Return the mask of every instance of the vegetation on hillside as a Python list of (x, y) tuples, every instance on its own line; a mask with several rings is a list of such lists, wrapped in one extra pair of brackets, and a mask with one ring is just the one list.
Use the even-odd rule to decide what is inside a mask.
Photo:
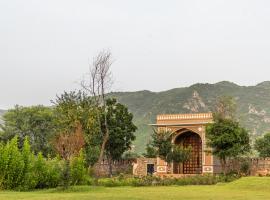
[(239, 86), (230, 82), (223, 81), (215, 84), (196, 84), (189, 87), (182, 88), (178, 88), (162, 92), (139, 91), (137, 92), (119, 92), (110, 94), (118, 99), (118, 101), (126, 105), (134, 115), (134, 122), (138, 129), (136, 133), (136, 139), (135, 143), (136, 151), (141, 153), (145, 151), (145, 147), (151, 138), (152, 130), (148, 124), (155, 123), (156, 121), (156, 115), (163, 114), (190, 113), (209, 112), (213, 110), (217, 97), (224, 96), (230, 96), (234, 98), (237, 105), (236, 115), (240, 122), (241, 126), (246, 128), (250, 133), (251, 139), (253, 140), (258, 136), (262, 135), (270, 130), (270, 82), (264, 82), (254, 86)]

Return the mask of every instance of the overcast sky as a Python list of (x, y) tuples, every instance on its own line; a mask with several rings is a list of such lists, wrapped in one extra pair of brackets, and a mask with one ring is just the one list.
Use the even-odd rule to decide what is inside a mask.
[(0, 108), (9, 108), (16, 104), (25, 105), (42, 104), (49, 105), (51, 99), (65, 90), (70, 90), (79, 88), (78, 82), (88, 70), (88, 64), (101, 49), (111, 49), (115, 61), (112, 67), (115, 91), (133, 91), (145, 89), (155, 91), (167, 90), (172, 88), (188, 86), (198, 82), (207, 83), (213, 83), (224, 80), (232, 81), (241, 85), (254, 85), (265, 80), (270, 80), (270, 0), (197, 0), (179, 0), (175, 1), (165, 0), (72, 0), (0, 0)]

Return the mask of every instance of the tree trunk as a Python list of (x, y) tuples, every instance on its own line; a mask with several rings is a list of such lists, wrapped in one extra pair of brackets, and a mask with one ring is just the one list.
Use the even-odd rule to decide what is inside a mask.
[(226, 159), (222, 158), (223, 159), (220, 159), (222, 171), (223, 171), (224, 175), (226, 175)]
[(105, 131), (105, 135), (104, 135), (101, 147), (99, 156), (96, 168), (96, 174), (95, 172), (96, 176), (96, 178), (97, 180), (100, 176), (99, 169), (101, 168), (101, 164), (102, 160), (104, 157), (104, 155), (106, 144), (109, 138), (109, 131), (107, 122), (106, 109), (106, 103), (104, 103), (104, 108), (105, 106), (104, 111), (105, 115), (104, 119)]

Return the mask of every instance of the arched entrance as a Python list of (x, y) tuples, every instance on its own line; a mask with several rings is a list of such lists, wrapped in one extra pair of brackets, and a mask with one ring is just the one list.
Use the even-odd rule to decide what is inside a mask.
[(192, 148), (191, 152), (191, 156), (190, 160), (181, 164), (174, 163), (173, 166), (173, 173), (176, 174), (201, 174), (202, 172), (202, 142), (201, 138), (198, 134), (191, 131), (188, 131), (183, 133), (176, 137), (174, 141), (176, 145), (180, 145), (186, 148), (190, 146)]

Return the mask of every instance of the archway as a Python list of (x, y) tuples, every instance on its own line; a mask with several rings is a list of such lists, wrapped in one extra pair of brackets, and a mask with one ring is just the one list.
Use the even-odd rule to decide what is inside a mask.
[(197, 133), (190, 131), (186, 131), (175, 138), (174, 142), (176, 145), (180, 145), (185, 148), (189, 147), (190, 146), (192, 150), (191, 151), (191, 157), (188, 161), (181, 164), (175, 163), (173, 165), (173, 173), (176, 174), (201, 174), (202, 172), (202, 142), (201, 138)]

